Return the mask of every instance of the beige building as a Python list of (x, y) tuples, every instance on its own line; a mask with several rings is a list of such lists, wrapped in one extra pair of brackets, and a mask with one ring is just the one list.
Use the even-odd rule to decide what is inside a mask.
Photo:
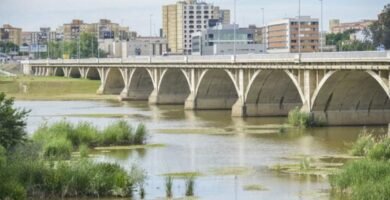
[(118, 23), (114, 23), (107, 19), (102, 19), (97, 23), (88, 24), (81, 20), (75, 19), (71, 23), (63, 25), (63, 29), (64, 39), (68, 41), (77, 39), (81, 33), (90, 33), (95, 35), (101, 39), (112, 39), (127, 40), (132, 38), (136, 33), (129, 31), (129, 27), (121, 27)]
[(361, 31), (367, 28), (377, 20), (364, 20), (356, 22), (354, 22), (340, 23), (340, 20), (336, 19), (332, 19), (329, 23), (330, 32), (333, 33), (342, 33), (348, 30), (356, 30)]
[[(292, 18), (277, 20), (272, 22), (267, 25), (267, 48), (268, 52), (272, 53), (293, 52), (291, 53), (299, 52), (299, 48), (301, 52), (315, 52), (319, 51), (319, 41), (320, 37), (319, 30), (319, 20), (306, 16), (302, 16), (300, 19), (296, 18)], [(299, 35), (299, 20), (301, 24), (300, 29), (300, 38)], [(299, 46), (299, 37), (301, 41)]]
[(22, 43), (22, 30), (23, 29), (14, 27), (8, 24), (6, 24), (2, 26), (4, 27), (0, 27), (0, 41), (7, 42), (11, 42), (15, 44), (20, 46)]
[(202, 2), (195, 0), (187, 0), (183, 1), (180, 1), (175, 4), (163, 6), (163, 35), (167, 40), (169, 49), (171, 53), (190, 53), (192, 48), (191, 35), (194, 33), (199, 32), (217, 24), (217, 21), (227, 24), (231, 23), (230, 22), (230, 10), (221, 10), (220, 8), (208, 3)]

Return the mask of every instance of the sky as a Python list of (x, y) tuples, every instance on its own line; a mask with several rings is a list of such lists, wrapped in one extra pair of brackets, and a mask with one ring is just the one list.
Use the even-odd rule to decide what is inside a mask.
[[(65, 23), (69, 23), (72, 19), (81, 19), (88, 23), (95, 22), (102, 18), (110, 19), (125, 26), (129, 26), (131, 30), (137, 31), (141, 35), (145, 36), (150, 34), (150, 16), (152, 15), (152, 34), (157, 36), (162, 25), (162, 6), (166, 4), (171, 4), (176, 2), (176, 0), (0, 0), (0, 25), (5, 24), (10, 24), (17, 27), (23, 28), (23, 31), (37, 31), (41, 27), (50, 27), (54, 29), (59, 26)], [(262, 25), (262, 15), (261, 8), (265, 8), (265, 21), (268, 22), (276, 19), (288, 17), (293, 17), (298, 15), (298, 0), (237, 0), (237, 22), (240, 26), (244, 27), (250, 24)], [(328, 30), (328, 23), (329, 19), (339, 19), (343, 22), (356, 21), (363, 19), (376, 19), (378, 14), (388, 2), (388, 0), (323, 0), (324, 10), (324, 29)], [(302, 15), (308, 15), (313, 17), (320, 18), (321, 14), (321, 5), (320, 0), (301, 0), (301, 11)], [(233, 14), (234, 0), (205, 0), (206, 2), (211, 3), (224, 9), (231, 9), (233, 22)]]

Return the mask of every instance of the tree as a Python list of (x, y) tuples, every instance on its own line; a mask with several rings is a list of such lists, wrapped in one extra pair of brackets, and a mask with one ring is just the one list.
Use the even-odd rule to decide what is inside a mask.
[(6, 98), (5, 93), (0, 93), (0, 145), (4, 147), (6, 150), (10, 150), (18, 144), (24, 143), (27, 139), (27, 135), (25, 131), (26, 124), (25, 120), (29, 111), (25, 110), (21, 110), (13, 107), (14, 101), (12, 98)]
[(390, 4), (389, 4), (384, 7), (384, 8), (381, 14), (379, 14), (378, 21), (374, 22), (370, 27), (369, 25), (369, 31), (371, 35), (373, 42), (374, 45), (378, 47), (379, 46), (383, 45), (386, 49), (390, 49)]

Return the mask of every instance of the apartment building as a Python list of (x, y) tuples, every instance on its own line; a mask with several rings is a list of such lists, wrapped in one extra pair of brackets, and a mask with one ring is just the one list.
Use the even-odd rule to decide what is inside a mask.
[(340, 23), (340, 20), (336, 19), (333, 19), (329, 21), (329, 26), (331, 34), (332, 33), (342, 33), (348, 30), (353, 30), (362, 31), (367, 28), (377, 20), (364, 20), (356, 22), (352, 22)]
[[(218, 24), (220, 25), (192, 34), (192, 55), (224, 55), (243, 54), (256, 54), (265, 52), (264, 44), (256, 43), (255, 34), (256, 30), (252, 28), (239, 28), (238, 25), (228, 25)], [(236, 37), (234, 37), (234, 30), (236, 30)]]
[(64, 39), (68, 41), (78, 39), (81, 33), (89, 33), (93, 34), (100, 39), (115, 39), (126, 40), (130, 39), (134, 36), (134, 32), (130, 32), (128, 27), (121, 27), (118, 23), (114, 23), (107, 19), (102, 19), (98, 22), (89, 24), (90, 23), (85, 23), (81, 20), (75, 19), (71, 23), (63, 25), (63, 29)]
[[(315, 52), (319, 51), (319, 41), (320, 37), (319, 30), (319, 20), (308, 16), (302, 16), (299, 18), (291, 18), (276, 20), (268, 24), (267, 25), (267, 50), (269, 53), (296, 52)], [(298, 42), (300, 37), (300, 43)]]
[(163, 35), (167, 40), (169, 49), (171, 53), (181, 53), (190, 54), (192, 45), (191, 38), (192, 34), (206, 29), (216, 24), (216, 20), (226, 24), (230, 23), (230, 10), (223, 10), (218, 7), (208, 3), (195, 0), (187, 0), (185, 1), (180, 1), (175, 4), (171, 5), (167, 5), (163, 6)]
[(4, 24), (3, 27), (0, 27), (0, 41), (7, 42), (11, 42), (17, 45), (21, 45), (22, 43), (22, 30), (23, 29), (14, 27), (8, 24)]

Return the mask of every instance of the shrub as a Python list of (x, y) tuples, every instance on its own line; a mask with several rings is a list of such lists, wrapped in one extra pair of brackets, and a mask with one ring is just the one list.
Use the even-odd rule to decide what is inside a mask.
[(45, 158), (54, 159), (70, 159), (72, 153), (73, 147), (71, 143), (68, 139), (64, 138), (60, 138), (56, 139), (53, 139), (47, 143), (44, 147), (43, 152), (43, 154)]
[(11, 98), (7, 98), (3, 92), (0, 92), (0, 145), (3, 146), (7, 150), (11, 149), (18, 144), (23, 143), (27, 140), (27, 134), (25, 130), (26, 124), (25, 118), (30, 111), (13, 108), (14, 100)]
[(390, 172), (390, 163), (383, 161), (377, 161), (364, 159), (358, 161), (352, 162), (348, 164), (342, 169), (340, 173), (334, 176), (330, 179), (332, 187), (338, 189), (342, 192), (351, 191), (351, 196), (355, 199), (362, 199), (370, 200), (385, 199), (390, 196), (390, 187), (388, 187), (390, 182), (389, 176)]
[(195, 178), (191, 177), (190, 178), (186, 180), (186, 190), (185, 195), (188, 196), (194, 196), (194, 179)]
[(295, 109), (289, 112), (288, 117), (288, 123), (293, 126), (302, 128), (306, 128), (311, 126), (314, 124), (312, 118), (309, 113), (305, 113), (300, 111), (298, 107), (295, 108)]
[(380, 139), (377, 143), (376, 142), (373, 146), (368, 152), (368, 156), (370, 159), (377, 160), (390, 161), (390, 139), (389, 137), (387, 138)]
[(81, 159), (82, 158), (88, 158), (89, 156), (89, 149), (87, 145), (83, 144), (79, 146), (79, 151)]
[(375, 143), (375, 141), (374, 137), (370, 134), (368, 134), (366, 130), (365, 128), (357, 140), (353, 145), (350, 151), (350, 154), (354, 156), (366, 156), (368, 153), (373, 147)]
[(120, 120), (106, 127), (100, 137), (100, 144), (105, 145), (126, 145), (133, 144), (133, 132), (132, 128), (128, 123), (127, 121), (121, 120)]
[(136, 144), (141, 145), (146, 143), (147, 135), (147, 131), (144, 124), (139, 124), (137, 127), (136, 131), (134, 135), (133, 143)]
[(88, 122), (80, 122), (75, 126), (74, 131), (68, 132), (68, 137), (72, 142), (72, 144), (76, 147), (82, 144), (85, 144), (89, 146), (96, 146), (98, 143), (98, 130), (92, 123)]
[(167, 176), (169, 177), (166, 177), (165, 181), (165, 185), (166, 197), (168, 198), (172, 198), (173, 196), (172, 185), (173, 187), (173, 180), (171, 176)]

